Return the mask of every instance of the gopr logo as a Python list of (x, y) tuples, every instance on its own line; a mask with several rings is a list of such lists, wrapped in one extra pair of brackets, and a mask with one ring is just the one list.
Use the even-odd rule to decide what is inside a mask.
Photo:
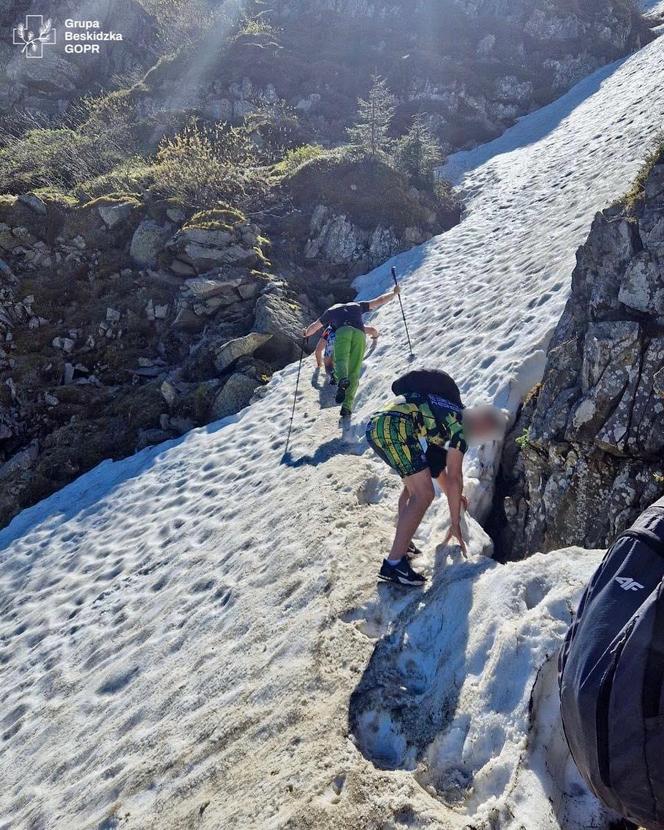
[(43, 15), (26, 15), (25, 23), (19, 23), (13, 30), (13, 44), (21, 47), (21, 53), (30, 59), (42, 59), (44, 54), (44, 46), (56, 45), (56, 31), (53, 27), (51, 19), (44, 20)]

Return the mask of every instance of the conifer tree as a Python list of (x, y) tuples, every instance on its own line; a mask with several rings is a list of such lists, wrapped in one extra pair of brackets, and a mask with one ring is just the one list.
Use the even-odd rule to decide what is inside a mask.
[(372, 86), (366, 100), (358, 99), (358, 111), (356, 123), (348, 131), (351, 146), (368, 155), (373, 159), (388, 152), (391, 144), (389, 136), (389, 130), (395, 111), (395, 99), (390, 91), (385, 79), (378, 75), (372, 77)]
[(400, 137), (396, 144), (394, 155), (396, 167), (418, 186), (430, 188), (433, 183), (433, 171), (442, 161), (442, 154), (439, 142), (428, 126), (424, 114), (417, 114), (414, 118), (411, 126), (407, 133)]

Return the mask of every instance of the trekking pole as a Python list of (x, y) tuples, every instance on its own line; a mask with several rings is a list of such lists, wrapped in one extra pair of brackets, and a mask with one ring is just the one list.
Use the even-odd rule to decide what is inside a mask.
[[(410, 338), (404, 310), (403, 305), (400, 294), (397, 295), (398, 298), (406, 334), (411, 359), (414, 358), (414, 355)], [(391, 269), (391, 272), (394, 282), (396, 288), (398, 285), (396, 268), (393, 266)]]
[(297, 395), (298, 391), (302, 365), (305, 353), (304, 348), (306, 341), (306, 337), (303, 337), (301, 347), (300, 345), (301, 352), (299, 360), (293, 403), (287, 437), (284, 453), (282, 458), (282, 462), (287, 457), (289, 449), (289, 444), (293, 425), (296, 406)]

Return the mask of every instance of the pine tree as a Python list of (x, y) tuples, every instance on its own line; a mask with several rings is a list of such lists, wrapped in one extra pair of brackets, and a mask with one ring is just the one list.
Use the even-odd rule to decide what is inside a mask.
[(440, 163), (442, 159), (442, 152), (437, 139), (428, 126), (424, 114), (416, 114), (411, 126), (407, 133), (398, 139), (395, 149), (394, 157), (397, 168), (406, 175), (417, 185), (423, 187), (431, 187), (433, 183), (433, 171)]
[(348, 131), (351, 146), (368, 155), (373, 159), (389, 151), (391, 141), (388, 134), (391, 123), (395, 113), (395, 105), (396, 101), (389, 88), (385, 79), (378, 75), (372, 77), (372, 85), (367, 100), (358, 99), (358, 111), (356, 123)]

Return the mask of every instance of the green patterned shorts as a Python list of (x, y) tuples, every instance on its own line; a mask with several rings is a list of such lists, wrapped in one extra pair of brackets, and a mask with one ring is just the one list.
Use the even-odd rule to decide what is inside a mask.
[(366, 437), (369, 444), (380, 457), (403, 478), (411, 476), (428, 468), (427, 460), (419, 440), (413, 418), (407, 415), (393, 412), (382, 412), (372, 416), (367, 426)]

